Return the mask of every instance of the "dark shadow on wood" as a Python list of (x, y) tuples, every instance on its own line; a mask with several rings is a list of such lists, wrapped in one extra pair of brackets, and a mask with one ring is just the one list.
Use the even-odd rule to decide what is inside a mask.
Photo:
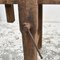
[(39, 37), (38, 48), (40, 49), (42, 46), (42, 4), (39, 4), (38, 7), (38, 33)]
[(7, 22), (10, 22), (11, 23), (15, 21), (14, 12), (14, 10), (13, 5), (9, 4), (5, 4), (6, 14), (7, 18)]

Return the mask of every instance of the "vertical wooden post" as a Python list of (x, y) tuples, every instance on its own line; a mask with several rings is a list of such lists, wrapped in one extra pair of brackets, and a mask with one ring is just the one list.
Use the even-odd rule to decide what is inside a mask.
[(9, 4), (5, 4), (6, 12), (7, 18), (7, 22), (14, 22), (15, 21), (14, 12), (13, 5)]
[(19, 8), (19, 16), (20, 20), (19, 18), (20, 23), (20, 27), (22, 34), (23, 41), (24, 55), (24, 60), (37, 60), (37, 52), (34, 46), (33, 45), (33, 44), (29, 35), (28, 36), (28, 32), (25, 32), (24, 34), (23, 23), (25, 22), (29, 23), (28, 22), (32, 25), (31, 30), (31, 32), (35, 40), (34, 40), (37, 46), (38, 44), (38, 5), (37, 0), (20, 0), (19, 2), (18, 0)]
[(38, 48), (40, 49), (42, 46), (42, 4), (39, 4), (38, 7), (38, 22), (39, 20), (38, 27), (38, 33), (39, 37)]

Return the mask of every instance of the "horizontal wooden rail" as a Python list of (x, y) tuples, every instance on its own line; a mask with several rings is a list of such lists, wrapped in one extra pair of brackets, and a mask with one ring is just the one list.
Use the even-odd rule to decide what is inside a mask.
[(0, 0), (0, 4), (13, 4), (18, 3), (16, 1), (18, 0)]
[[(40, 4), (60, 4), (60, 0), (37, 0), (37, 3)], [(21, 2), (22, 0), (0, 0), (0, 4), (18, 4), (18, 1)], [(28, 0), (26, 0), (26, 1), (27, 1)], [(32, 1), (33, 0), (31, 0), (31, 1)]]

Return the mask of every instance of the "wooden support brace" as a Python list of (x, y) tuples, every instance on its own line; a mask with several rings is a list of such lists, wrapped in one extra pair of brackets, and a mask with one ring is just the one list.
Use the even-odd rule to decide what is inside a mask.
[[(37, 47), (38, 46), (38, 3), (37, 3), (37, 0), (32, 0), (32, 1), (31, 0), (22, 0), (18, 2), (19, 5), (19, 17), (20, 19), (19, 19), (20, 22), (19, 23), (20, 23), (20, 28), (22, 33), (22, 38), (23, 38), (24, 60), (37, 60), (37, 51), (36, 51), (36, 48), (33, 45), (31, 40), (31, 37), (29, 35), (28, 32), (25, 32), (25, 30), (23, 29), (23, 23), (27, 22), (26, 23), (30, 23), (32, 25), (31, 30), (30, 30), (34, 38), (34, 41)], [(25, 33), (24, 33), (25, 32)]]
[(11, 23), (15, 21), (14, 12), (13, 5), (9, 4), (5, 4), (6, 13), (7, 17), (7, 22), (11, 22)]
[(40, 49), (42, 46), (42, 4), (39, 4), (38, 7), (38, 22), (39, 20), (38, 25), (38, 33), (39, 37), (38, 48)]

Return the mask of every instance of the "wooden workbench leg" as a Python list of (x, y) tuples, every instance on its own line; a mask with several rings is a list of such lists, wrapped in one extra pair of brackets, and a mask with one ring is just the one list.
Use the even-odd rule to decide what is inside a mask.
[(19, 6), (19, 16), (20, 20), (19, 18), (20, 23), (20, 27), (22, 34), (23, 42), (24, 56), (24, 60), (37, 60), (37, 53), (36, 49), (33, 45), (32, 40), (31, 42), (31, 38), (28, 33), (29, 32), (22, 33), (24, 32), (23, 25), (24, 22), (28, 23), (28, 22), (32, 25), (31, 30), (31, 32), (35, 40), (33, 41), (37, 44), (35, 45), (38, 45), (38, 7), (37, 0), (20, 0), (22, 1), (18, 2)]
[(40, 49), (42, 46), (42, 4), (37, 5), (39, 6), (38, 9), (38, 13), (39, 11), (38, 16), (39, 14), (38, 19), (39, 20), (38, 27), (38, 31), (39, 37), (38, 48)]
[(10, 4), (5, 4), (6, 13), (7, 17), (7, 22), (14, 22), (15, 20), (14, 14), (13, 3), (12, 5)]

